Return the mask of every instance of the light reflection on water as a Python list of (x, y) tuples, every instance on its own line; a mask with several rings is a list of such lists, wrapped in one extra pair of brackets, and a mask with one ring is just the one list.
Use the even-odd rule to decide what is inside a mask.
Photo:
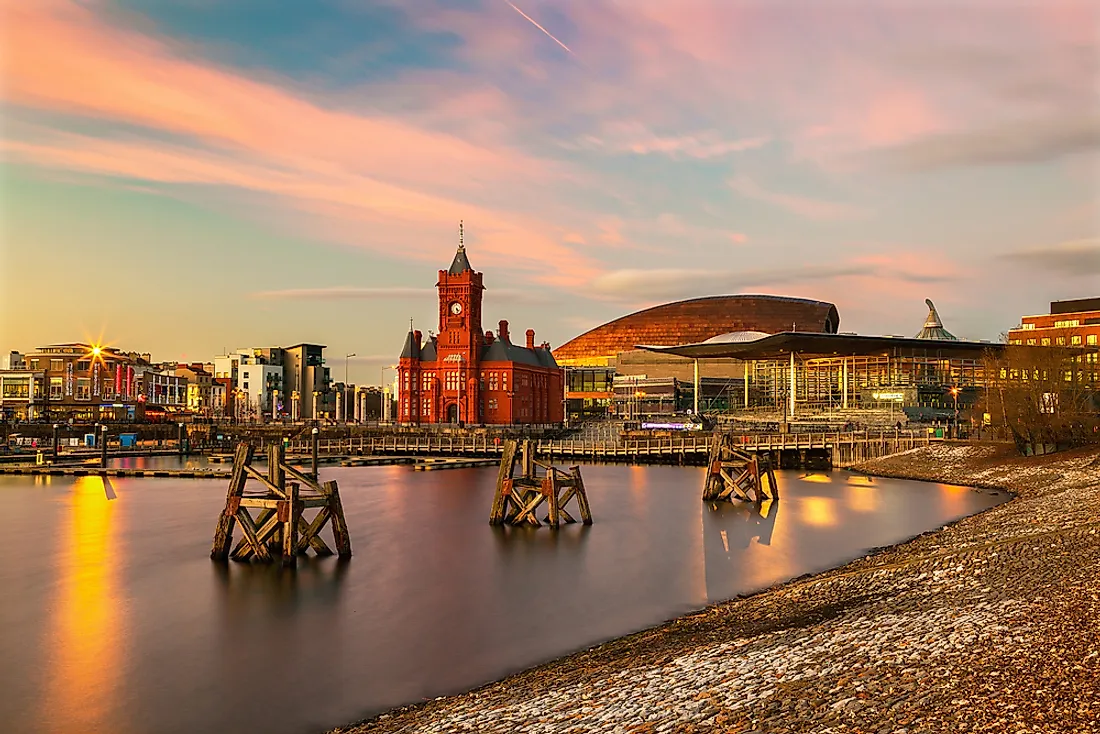
[(103, 480), (98, 477), (81, 477), (74, 480), (67, 498), (68, 509), (55, 540), (56, 577), (59, 582), (50, 620), (50, 631), (44, 657), (48, 683), (39, 709), (49, 722), (53, 712), (66, 712), (49, 727), (57, 731), (96, 731), (110, 728), (109, 712), (114, 706), (120, 675), (120, 660), (124, 653), (123, 641), (119, 637), (119, 630), (125, 628), (126, 604), (119, 598), (116, 574), (119, 567), (112, 558), (116, 537), (120, 530), (114, 511), (115, 505), (107, 499)]
[(0, 608), (0, 718), (11, 731), (174, 732), (244, 730), (316, 732), (390, 706), (462, 690), (529, 665), (653, 624), (701, 606), (833, 565), (1004, 500), (961, 488), (834, 474), (779, 473), (781, 501), (752, 505), (700, 502), (702, 468), (583, 466), (596, 524), (563, 528), (490, 528), (487, 519), (496, 469), (414, 472), (402, 465), (358, 468), (322, 468), (323, 476), (339, 480), (356, 555), (348, 562), (311, 558), (290, 574), (273, 567), (210, 564), (207, 556), (215, 519), (224, 505), (224, 481), (113, 478), (114, 501), (99, 477), (0, 478), (0, 503), (10, 531), (0, 535), (0, 587), (7, 592)]

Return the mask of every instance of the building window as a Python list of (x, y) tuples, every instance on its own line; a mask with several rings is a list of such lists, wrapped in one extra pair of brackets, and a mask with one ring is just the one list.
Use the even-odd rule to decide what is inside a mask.
[(1057, 337), (1056, 340), (1056, 345), (1060, 346), (1064, 346), (1066, 342), (1064, 337)]
[(1091, 334), (1086, 336), (1086, 345), (1098, 345), (1098, 334)]
[(1050, 346), (1051, 341), (1049, 337), (1045, 337), (1041, 339), (1041, 346)]
[(63, 360), (59, 359), (50, 359), (50, 371), (62, 371), (64, 368), (64, 364)]
[(39, 370), (39, 366), (40, 360), (38, 359), (30, 359), (30, 369), (34, 371)]
[(30, 391), (30, 378), (19, 378), (21, 379), (7, 380), (3, 380), (2, 398), (28, 398)]
[(1071, 337), (1071, 345), (1082, 345), (1082, 339), (1080, 335), (1075, 335)]
[(1036, 345), (1036, 340), (1034, 339), (1028, 339), (1026, 343), (1032, 346)]
[(91, 382), (89, 378), (77, 378), (76, 390), (76, 394), (75, 396), (77, 400), (91, 400)]
[(1079, 320), (1075, 319), (1071, 320), (1056, 321), (1053, 326), (1056, 328), (1070, 328), (1079, 326), (1080, 324)]

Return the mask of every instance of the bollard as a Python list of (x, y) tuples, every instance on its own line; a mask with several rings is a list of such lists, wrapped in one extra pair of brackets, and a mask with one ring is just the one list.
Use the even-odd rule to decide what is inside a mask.
[(312, 448), (311, 461), (312, 477), (316, 480), (318, 477), (318, 454), (319, 432), (318, 428), (313, 428), (311, 433), (312, 439)]

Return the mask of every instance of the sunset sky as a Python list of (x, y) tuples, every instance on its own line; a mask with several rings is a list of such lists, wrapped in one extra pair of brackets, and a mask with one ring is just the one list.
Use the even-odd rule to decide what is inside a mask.
[(485, 274), (485, 326), (507, 317), (515, 334), (530, 328), (554, 346), (611, 318), (668, 300), (726, 293), (766, 293), (828, 300), (838, 305), (842, 332), (913, 335), (933, 298), (948, 329), (965, 338), (991, 339), (1055, 299), (1100, 296), (1100, 3), (1047, 0), (698, 2), (690, 0), (203, 0), (1, 0), (0, 41), (3, 164), (0, 179), (0, 349), (25, 351), (51, 342), (98, 340), (162, 360), (208, 360), (225, 348), (326, 343), (334, 379), (343, 379), (343, 355), (352, 351), (351, 380), (378, 383), (380, 368), (396, 359), (411, 317), (424, 332), (435, 327), (435, 272), (450, 265), (463, 219), (470, 262)]

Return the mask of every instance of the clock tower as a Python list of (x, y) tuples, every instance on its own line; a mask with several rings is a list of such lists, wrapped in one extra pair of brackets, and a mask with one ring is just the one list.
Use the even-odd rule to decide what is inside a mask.
[(453, 355), (452, 360), (463, 361), (468, 369), (475, 367), (479, 361), (484, 339), (481, 323), (482, 311), (482, 273), (473, 271), (466, 254), (460, 229), (460, 244), (450, 267), (446, 270), (440, 270), (437, 285), (439, 307), (438, 352), (440, 360)]

